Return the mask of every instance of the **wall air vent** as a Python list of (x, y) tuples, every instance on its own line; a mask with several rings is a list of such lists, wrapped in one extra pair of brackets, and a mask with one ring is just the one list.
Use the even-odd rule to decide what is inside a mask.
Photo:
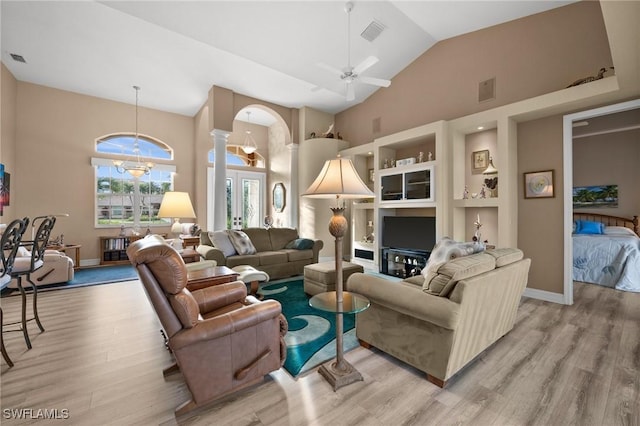
[(369, 24), (361, 34), (361, 37), (370, 42), (373, 42), (383, 31), (386, 27), (381, 23), (375, 20)]
[(18, 54), (11, 53), (10, 55), (15, 61), (19, 62), (26, 63), (26, 61), (23, 56), (22, 56)]

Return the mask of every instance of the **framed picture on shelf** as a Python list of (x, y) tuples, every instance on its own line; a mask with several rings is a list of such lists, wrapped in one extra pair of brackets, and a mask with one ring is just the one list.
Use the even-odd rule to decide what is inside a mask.
[(530, 198), (549, 198), (554, 197), (554, 176), (553, 170), (546, 170), (548, 171), (530, 172), (523, 174), (524, 180), (524, 195), (525, 199)]
[(368, 169), (368, 181), (369, 183), (373, 183), (374, 181), (374, 170), (375, 169), (372, 168)]
[(471, 159), (472, 163), (471, 167), (474, 174), (481, 173), (488, 167), (489, 163), (489, 150), (483, 150), (479, 151), (473, 151)]

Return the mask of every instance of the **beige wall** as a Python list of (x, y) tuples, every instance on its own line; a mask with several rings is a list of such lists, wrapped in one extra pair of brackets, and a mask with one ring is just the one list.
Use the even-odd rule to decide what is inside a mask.
[[(439, 120), (448, 120), (562, 89), (579, 78), (595, 74), (601, 67), (613, 65), (599, 2), (584, 1), (439, 42), (393, 78), (390, 88), (380, 89), (364, 102), (336, 115), (336, 127), (353, 146), (369, 142), (378, 137)], [(496, 77), (496, 99), (478, 103), (478, 83)], [(374, 119), (380, 119), (380, 132), (373, 133)]]
[[(98, 237), (102, 235), (117, 235), (119, 229), (95, 229), (94, 201), (95, 197), (94, 169), (90, 164), (90, 158), (95, 155), (95, 139), (109, 133), (135, 131), (135, 106), (72, 93), (27, 83), (19, 82), (17, 99), (16, 160), (15, 172), (12, 176), (12, 202), (16, 203), (15, 215), (32, 217), (52, 213), (70, 213), (70, 218), (61, 218), (57, 221), (54, 235), (64, 234), (66, 243), (82, 244), (81, 259), (98, 259)], [(143, 108), (139, 108), (139, 133), (152, 136), (166, 143), (174, 149), (177, 171), (174, 182), (175, 190), (192, 192), (194, 185), (194, 149), (194, 118)], [(161, 232), (168, 232), (169, 228), (157, 228)]]
[[(272, 216), (274, 227), (296, 227), (296, 224), (291, 224), (289, 218), (289, 209), (291, 209), (290, 197), (297, 197), (300, 195), (291, 193), (291, 169), (290, 164), (291, 152), (284, 142), (284, 135), (282, 126), (275, 124), (268, 129), (269, 140), (268, 141), (268, 148), (270, 156), (268, 164), (267, 187), (266, 191), (267, 205), (266, 204), (267, 215)], [(283, 183), (286, 191), (286, 201), (284, 210), (278, 214), (273, 207), (273, 188), (276, 183)]]
[(573, 144), (573, 186), (618, 185), (619, 203), (617, 208), (578, 209), (577, 212), (589, 212), (627, 217), (640, 214), (640, 190), (638, 186), (640, 182), (640, 130), (636, 129), (631, 131), (619, 132), (582, 138), (574, 139)]
[(208, 161), (208, 151), (214, 147), (213, 142), (213, 138), (210, 134), (209, 125), (209, 104), (205, 104), (194, 117), (194, 151), (196, 154), (194, 158), (194, 191), (192, 198), (197, 217), (197, 222), (201, 228), (206, 230), (207, 226), (207, 170), (210, 165)]
[[(528, 287), (563, 294), (563, 241), (563, 136), (562, 129), (563, 117), (558, 115), (519, 124), (518, 131), (518, 184), (518, 247), (523, 250), (526, 256), (532, 259)], [(523, 173), (554, 169), (554, 198), (524, 199)]]
[[(0, 128), (0, 163), (4, 164), (6, 172), (10, 173), (12, 181), (11, 186), (11, 193), (15, 194), (15, 186), (14, 182), (16, 178), (15, 156), (16, 138), (16, 110), (17, 88), (17, 81), (2, 63), (0, 72), (1, 74), (0, 90), (1, 98), (0, 115), (1, 119)], [(4, 206), (2, 218), (0, 222), (7, 223), (17, 218), (15, 206), (15, 199), (11, 197), (10, 206)]]

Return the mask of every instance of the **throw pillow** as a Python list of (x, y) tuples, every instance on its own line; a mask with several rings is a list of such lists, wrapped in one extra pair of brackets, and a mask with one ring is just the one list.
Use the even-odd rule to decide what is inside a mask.
[(577, 228), (576, 233), (581, 234), (602, 234), (604, 229), (604, 224), (599, 222), (580, 220), (577, 224)]
[(310, 249), (314, 246), (314, 241), (310, 239), (302, 238), (298, 238), (293, 240), (286, 244), (285, 248), (290, 249), (305, 250)]
[(208, 232), (208, 235), (215, 248), (221, 250), (225, 257), (228, 257), (236, 254), (236, 250), (230, 239), (229, 235), (226, 230), (220, 231)]
[(469, 255), (483, 251), (485, 247), (483, 243), (479, 242), (457, 242), (447, 237), (443, 237), (434, 247), (430, 255), (426, 265), (422, 272), (425, 279), (422, 290), (427, 291), (431, 282), (437, 275), (440, 267), (450, 260), (460, 257)]
[(237, 230), (229, 230), (228, 233), (230, 240), (238, 254), (243, 255), (249, 255), (257, 253), (256, 249), (248, 236), (245, 232)]

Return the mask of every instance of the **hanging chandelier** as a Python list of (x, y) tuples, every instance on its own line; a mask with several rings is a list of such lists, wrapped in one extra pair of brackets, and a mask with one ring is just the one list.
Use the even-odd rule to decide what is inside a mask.
[[(257, 151), (257, 145), (255, 141), (251, 135), (251, 131), (250, 130), (246, 130), (246, 135), (242, 149), (246, 154), (251, 154)], [(250, 117), (251, 111), (246, 111), (248, 124), (250, 124)]]
[(135, 138), (133, 146), (133, 153), (134, 159), (130, 161), (117, 160), (113, 160), (113, 164), (118, 172), (123, 174), (127, 172), (132, 176), (136, 178), (139, 178), (146, 174), (149, 174), (154, 165), (152, 162), (144, 161), (140, 154), (138, 128), (138, 95), (140, 88), (139, 86), (132, 86), (136, 91), (135, 118)]

